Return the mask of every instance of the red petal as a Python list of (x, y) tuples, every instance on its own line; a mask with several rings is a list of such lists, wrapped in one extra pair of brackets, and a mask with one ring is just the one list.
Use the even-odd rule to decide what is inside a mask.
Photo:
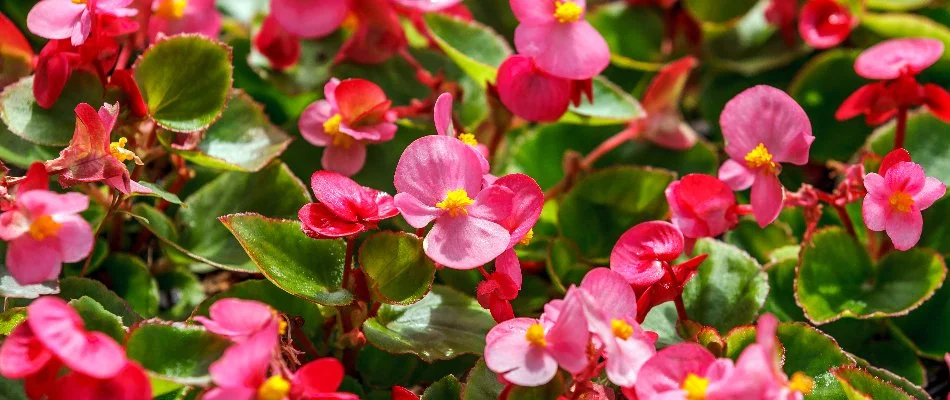
[(271, 15), (265, 18), (257, 35), (254, 39), (254, 46), (270, 61), (272, 69), (279, 70), (283, 70), (297, 63), (300, 57), (301, 47), (300, 40), (282, 27), (275, 17)]
[(419, 400), (419, 396), (416, 395), (407, 389), (403, 387), (399, 386), (394, 386), (392, 389), (392, 400)]
[(647, 88), (642, 103), (643, 107), (649, 113), (659, 110), (674, 109), (677, 107), (690, 73), (699, 63), (695, 57), (691, 56), (686, 56), (663, 67)]
[(850, 119), (856, 116), (868, 113), (874, 105), (875, 99), (879, 97), (885, 89), (884, 84), (880, 83), (874, 83), (863, 86), (849, 96), (841, 105), (836, 112), (835, 116), (837, 120), (842, 121)]
[(0, 12), (0, 47), (5, 51), (11, 50), (22, 53), (29, 56), (32, 60), (34, 53), (29, 43), (13, 22)]
[(346, 42), (338, 55), (338, 60), (350, 60), (357, 63), (368, 64), (380, 63), (387, 60), (399, 51), (406, 48), (408, 43), (396, 12), (389, 0), (361, 0), (354, 3), (353, 13), (356, 15), (359, 25), (356, 31)]
[(304, 365), (295, 373), (292, 379), (293, 392), (300, 395), (303, 398), (310, 398), (317, 397), (322, 394), (327, 394), (335, 392), (339, 387), (344, 377), (344, 369), (340, 361), (334, 358), (321, 358)]
[(17, 194), (21, 194), (33, 190), (48, 190), (49, 186), (49, 175), (46, 168), (43, 163), (35, 162), (30, 166), (24, 179), (19, 185), (17, 190)]
[(508, 58), (499, 68), (497, 78), (497, 91), (502, 102), (513, 114), (528, 120), (538, 122), (552, 122), (558, 120), (567, 110), (571, 97), (572, 81), (548, 75), (537, 68), (530, 57), (514, 55)]
[(933, 84), (923, 84), (924, 94), (924, 101), (926, 105), (936, 117), (946, 122), (950, 122), (950, 93), (941, 87)]
[(133, 115), (137, 117), (143, 117), (148, 115), (148, 110), (143, 97), (139, 88), (133, 77), (131, 70), (119, 70), (114, 72), (110, 80), (110, 84), (120, 89), (128, 98), (128, 104)]
[[(386, 96), (385, 92), (377, 85), (369, 81), (361, 79), (348, 79), (341, 82), (337, 87), (334, 93), (337, 103), (337, 107), (343, 120), (349, 125), (352, 126), (358, 123), (360, 119), (371, 118), (377, 113), (381, 114), (386, 111), (390, 102)], [(380, 108), (385, 105), (385, 109)]]
[(901, 162), (911, 162), (912, 160), (910, 154), (903, 148), (897, 148), (892, 151), (886, 155), (883, 159), (879, 168), (878, 175), (884, 176), (889, 169), (895, 165)]
[(362, 224), (342, 219), (335, 214), (323, 203), (311, 203), (303, 206), (298, 212), (298, 216), (302, 224), (302, 229), (304, 233), (313, 238), (318, 239), (344, 237), (362, 232), (366, 227)]
[[(38, 60), (34, 80), (33, 90), (34, 96), (38, 105), (43, 108), (51, 108), (55, 103), (61, 94), (72, 71), (70, 64), (70, 57), (63, 53), (54, 53), (47, 55), (45, 48)], [(46, 47), (56, 46), (55, 42), (50, 42)]]

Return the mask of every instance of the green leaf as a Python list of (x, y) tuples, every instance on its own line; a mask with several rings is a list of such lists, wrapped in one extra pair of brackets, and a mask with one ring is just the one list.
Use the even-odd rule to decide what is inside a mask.
[(880, 379), (861, 369), (854, 367), (843, 367), (834, 369), (831, 371), (841, 384), (842, 389), (849, 400), (862, 400), (866, 399), (885, 400), (895, 400), (910, 399), (910, 397), (900, 389)]
[(683, 297), (689, 319), (715, 328), (721, 332), (725, 332), (734, 327), (752, 322), (765, 301), (769, 288), (766, 274), (755, 259), (735, 246), (711, 239), (700, 239), (695, 246), (692, 254), (708, 254), (707, 258), (699, 267), (698, 272), (687, 284), (683, 293)]
[(37, 104), (33, 92), (33, 76), (27, 77), (5, 88), (0, 95), (0, 117), (12, 133), (29, 142), (49, 146), (66, 146), (72, 138), (76, 120), (74, 109), (79, 103), (88, 103), (98, 109), (103, 103), (104, 93), (102, 85), (96, 76), (88, 72), (76, 71), (68, 80), (62, 94), (51, 109), (43, 109)]
[(497, 73), (497, 69), (506, 58), (511, 55), (512, 51), (505, 40), (490, 28), (476, 21), (466, 21), (462, 19), (437, 13), (427, 13), (425, 19), (429, 32), (441, 49), (467, 74), (483, 89), (488, 82), (494, 83)]
[(14, 307), (0, 313), (0, 335), (9, 335), (12, 330), (17, 327), (20, 323), (26, 319), (26, 307)]
[(899, 388), (909, 395), (913, 398), (919, 400), (932, 400), (932, 398), (924, 389), (885, 369), (873, 367), (873, 366), (862, 364), (859, 359), (858, 365), (865, 369), (869, 373), (874, 376)]
[(950, 353), (950, 335), (945, 334), (950, 328), (950, 286), (945, 282), (930, 299), (926, 301), (918, 308), (912, 311), (907, 315), (890, 320), (899, 333), (907, 339), (920, 355), (935, 359), (941, 359), (945, 353)]
[(675, 344), (680, 343), (684, 341), (677, 329), (678, 316), (674, 302), (667, 302), (659, 305), (650, 310), (641, 326), (646, 330), (657, 333), (659, 336), (655, 346), (659, 349)]
[(163, 145), (175, 153), (196, 164), (222, 170), (249, 172), (255, 172), (264, 168), (274, 159), (284, 152), (292, 140), (289, 136), (270, 122), (261, 105), (257, 103), (244, 92), (238, 89), (233, 89), (227, 107), (219, 120), (214, 123), (203, 136), (194, 150), (183, 150), (175, 148), (172, 144), (176, 134), (166, 131), (161, 131), (158, 136)]
[[(879, 41), (893, 38), (924, 37), (940, 40), (946, 46), (950, 47), (950, 28), (940, 24), (924, 16), (913, 14), (885, 13), (864, 13), (860, 20), (860, 24), (850, 36), (855, 43), (862, 45), (870, 45)], [(950, 55), (944, 53), (943, 58), (948, 59)]]
[(187, 318), (191, 313), (206, 297), (200, 279), (192, 272), (182, 265), (156, 273), (155, 277), (160, 293), (165, 294), (170, 304), (163, 304), (159, 316), (164, 319), (171, 320), (181, 320)]
[(809, 155), (819, 160), (827, 160), (831, 159), (845, 161), (859, 148), (871, 131), (863, 118), (855, 118), (845, 121), (838, 121), (835, 117), (835, 113), (847, 97), (868, 82), (854, 72), (854, 62), (861, 51), (850, 49), (832, 49), (813, 58), (797, 73), (787, 92), (802, 106), (808, 115), (813, 127), (813, 133), (820, 146), (813, 146)]
[(142, 317), (136, 313), (128, 303), (98, 281), (86, 278), (72, 277), (60, 280), (60, 292), (57, 296), (66, 300), (78, 299), (85, 296), (89, 297), (103, 306), (105, 310), (120, 317), (124, 326), (132, 326), (142, 321)]
[(2, 123), (0, 123), (0, 157), (5, 163), (27, 169), (31, 163), (54, 159), (58, 156), (59, 148), (39, 145), (27, 141), (14, 134)]
[(683, 0), (683, 6), (687, 12), (700, 21), (705, 22), (710, 22), (721, 23), (736, 19), (744, 15), (754, 7), (758, 1), (756, 0), (739, 0), (724, 2), (713, 0)]
[(10, 379), (0, 376), (0, 398), (7, 400), (26, 400), (30, 399), (26, 395), (23, 385), (23, 380), (18, 380)]
[(769, 261), (769, 256), (774, 250), (787, 245), (792, 245), (797, 243), (788, 225), (777, 220), (765, 228), (761, 228), (752, 218), (742, 218), (734, 229), (726, 233), (724, 237), (724, 241), (734, 245), (748, 252), (762, 263)]
[(475, 300), (447, 287), (434, 285), (431, 292), (420, 301), (409, 306), (383, 305), (379, 310), (377, 316), (366, 321), (363, 326), (364, 334), (370, 343), (388, 352), (397, 354), (410, 353), (418, 356), (427, 362), (450, 359), (462, 354), (481, 354), (485, 345), (485, 336), (495, 323), (489, 312), (481, 307)]
[(786, 322), (806, 320), (801, 307), (796, 303), (794, 282), (798, 263), (799, 246), (788, 246), (789, 250), (794, 252), (793, 256), (780, 258), (767, 264), (764, 268), (768, 275), (769, 291), (764, 306), (764, 312), (772, 313), (780, 320)]
[(348, 305), (353, 299), (352, 294), (342, 288), (343, 273), (346, 247), (342, 239), (319, 240), (311, 238), (302, 232), (300, 225), (297, 221), (277, 220), (271, 219), (255, 214), (236, 214), (221, 217), (221, 221), (231, 232), (263, 274), (274, 284), (290, 293), (318, 304), (329, 305)]
[(167, 191), (163, 188), (153, 183), (142, 181), (138, 181), (139, 184), (151, 190), (153, 192), (148, 194), (133, 193), (133, 195), (138, 196), (147, 196), (152, 197), (159, 198), (168, 202), (169, 203), (177, 205), (181, 205), (182, 203), (179, 197), (175, 194), (171, 193)]
[(421, 398), (423, 400), (437, 400), (460, 399), (461, 395), (462, 387), (458, 379), (452, 375), (448, 375), (428, 387)]
[[(704, 38), (702, 47), (705, 52), (708, 63), (717, 67), (749, 76), (788, 65), (812, 50), (802, 42), (797, 42), (792, 48), (787, 44), (774, 25), (767, 21), (766, 12), (771, 3), (767, 1), (748, 0), (758, 4), (734, 24), (728, 25), (702, 25)], [(714, 0), (695, 0), (693, 1), (712, 4), (716, 7), (726, 4), (742, 3), (747, 0), (725, 3)]]
[[(564, 198), (560, 207), (558, 217), (562, 234), (578, 246), (584, 258), (593, 262), (600, 262), (606, 260), (619, 237), (627, 230), (639, 223), (652, 220), (663, 219), (669, 209), (663, 191), (673, 180), (675, 175), (668, 171), (658, 169), (629, 167), (615, 167), (594, 172), (580, 180)], [(595, 225), (597, 229), (588, 229)]]
[(578, 106), (572, 105), (560, 122), (590, 125), (604, 125), (623, 124), (640, 117), (646, 114), (637, 100), (618, 86), (601, 76), (593, 77), (592, 85), (594, 100), (593, 104), (585, 102)]
[(897, 316), (906, 314), (930, 297), (941, 284), (946, 274), (946, 267), (942, 257), (930, 249), (915, 249), (905, 252), (893, 252), (884, 257), (877, 265), (873, 265), (865, 249), (839, 227), (822, 229), (803, 247), (796, 283), (796, 298), (809, 320), (816, 324), (823, 324), (844, 317), (864, 319), (885, 316)]
[(891, 333), (887, 323), (880, 320), (866, 320), (842, 319), (822, 326), (823, 331), (834, 337), (842, 349), (862, 359), (865, 363), (889, 370), (919, 385), (923, 385), (925, 378), (924, 368), (913, 349), (905, 341)]
[[(920, 164), (925, 170), (928, 176), (936, 177), (946, 184), (950, 184), (950, 164), (946, 160), (950, 159), (950, 146), (946, 146), (944, 136), (936, 133), (950, 131), (950, 124), (941, 121), (926, 110), (912, 114), (908, 117), (904, 147), (911, 155), (914, 162)], [(892, 122), (882, 126), (876, 130), (869, 139), (869, 147), (875, 154), (886, 155), (893, 149), (896, 129), (896, 123)], [(931, 221), (925, 219), (926, 223)]]
[(274, 218), (296, 218), (298, 210), (311, 200), (307, 188), (289, 170), (284, 164), (276, 163), (259, 172), (251, 174), (231, 172), (221, 175), (192, 194), (183, 203), (186, 207), (179, 210), (177, 219), (183, 226), (179, 243), (184, 248), (202, 258), (196, 261), (203, 262), (208, 261), (216, 267), (248, 272), (256, 272), (257, 268), (242, 250), (239, 243), (217, 219), (225, 215), (246, 212), (254, 212)]
[(359, 250), (359, 261), (361, 269), (365, 272), (368, 284), (380, 301), (390, 304), (410, 304), (420, 300), (429, 291), (435, 276), (435, 265), (424, 253), (422, 241), (417, 235), (400, 232), (379, 232), (366, 239)]
[(205, 384), (210, 382), (208, 371), (209, 366), (219, 359), (231, 342), (198, 326), (179, 323), (168, 324), (158, 323), (146, 323), (133, 330), (130, 335), (126, 344), (126, 352), (129, 358), (139, 363), (146, 369), (169, 381), (189, 385)]
[(662, 45), (665, 38), (665, 30), (662, 12), (658, 9), (632, 6), (622, 3), (611, 3), (595, 9), (587, 14), (587, 19), (601, 34), (607, 42), (612, 54), (615, 65), (622, 66), (623, 61), (631, 60), (635, 62), (659, 63), (664, 60)]
[(484, 359), (479, 359), (475, 366), (468, 375), (466, 381), (462, 398), (464, 400), (497, 400), (505, 386), (498, 380), (496, 374), (489, 370), (486, 365)]
[(416, 383), (412, 378), (414, 373), (422, 363), (419, 358), (411, 354), (390, 354), (373, 346), (364, 346), (359, 351), (357, 359), (357, 370), (364, 371), (374, 371), (374, 373), (363, 377), (364, 384), (372, 387), (389, 388), (393, 386), (399, 386), (410, 387)]
[(196, 132), (207, 128), (222, 114), (232, 82), (231, 48), (200, 35), (174, 35), (159, 41), (148, 48), (134, 64), (135, 78), (152, 118), (162, 127), (177, 132)]
[(88, 296), (84, 296), (77, 299), (71, 300), (69, 304), (81, 317), (87, 330), (103, 332), (115, 340), (120, 344), (124, 342), (126, 331), (121, 322), (121, 318), (108, 311), (100, 304)]
[(931, 248), (945, 255), (950, 254), (950, 197), (945, 197), (939, 200), (923, 212), (923, 221), (925, 221), (920, 241), (917, 243), (919, 247)]
[(933, 0), (867, 0), (866, 4), (869, 9), (892, 11), (902, 11), (918, 9), (926, 6), (933, 2)]
[(102, 268), (109, 276), (109, 281), (111, 289), (128, 302), (138, 314), (148, 318), (158, 314), (159, 296), (157, 283), (153, 278), (147, 265), (138, 257), (128, 254), (113, 254), (103, 262)]
[(543, 385), (534, 387), (514, 386), (508, 393), (507, 400), (551, 400), (560, 398), (565, 391), (565, 380), (563, 374), (558, 372), (552, 380)]
[(571, 285), (579, 285), (585, 276), (593, 267), (585, 263), (580, 259), (579, 252), (576, 245), (562, 237), (558, 237), (551, 241), (548, 253), (547, 263), (545, 263), (548, 274), (556, 288), (562, 293), (566, 293), (567, 288)]

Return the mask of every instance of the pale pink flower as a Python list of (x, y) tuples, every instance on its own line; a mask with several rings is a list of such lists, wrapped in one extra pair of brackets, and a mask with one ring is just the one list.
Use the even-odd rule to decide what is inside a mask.
[(351, 0), (271, 0), (270, 5), (271, 13), (280, 23), (283, 28), (299, 37), (308, 39), (324, 37), (332, 33), (338, 29), (351, 9)]
[(263, 342), (277, 344), (280, 321), (275, 311), (265, 304), (255, 301), (229, 298), (225, 298), (214, 303), (209, 309), (209, 318), (198, 316), (193, 319), (204, 325), (206, 329), (216, 334), (226, 337), (236, 343), (242, 343), (257, 335), (262, 334), (270, 338)]
[(444, 93), (437, 98), (434, 108), (433, 114), (436, 130), (439, 135), (455, 137), (467, 144), (481, 157), (483, 173), (488, 175), (490, 168), (488, 160), (489, 154), (489, 150), (485, 145), (478, 143), (473, 133), (456, 131), (453, 120), (453, 96), (449, 93)]
[(681, 343), (664, 348), (642, 366), (635, 387), (636, 398), (640, 400), (686, 400), (690, 399), (723, 400), (750, 397), (744, 397), (729, 388), (734, 385), (731, 381), (734, 368), (733, 362), (728, 359), (718, 359), (704, 347), (695, 343)]
[(520, 23), (516, 29), (514, 41), (519, 53), (531, 57), (541, 69), (554, 76), (572, 80), (584, 80), (592, 78), (607, 68), (610, 61), (610, 51), (605, 40), (585, 19), (586, 0), (510, 0), (512, 11)]
[(867, 49), (856, 59), (854, 68), (858, 75), (868, 79), (877, 80), (886, 80), (895, 79), (903, 75), (917, 75), (938, 61), (944, 52), (944, 44), (938, 40), (927, 38), (904, 38), (884, 41)]
[(197, 33), (216, 40), (221, 28), (221, 16), (216, 8), (214, 0), (153, 0), (152, 7), (152, 14), (149, 21), (148, 31), (150, 42), (155, 42), (160, 34), (167, 36), (185, 33)]
[[(137, 10), (132, 6), (133, 0), (99, 0), (91, 2), (84, 0), (42, 0), (31, 9), (27, 17), (27, 24), (30, 31), (39, 36), (49, 39), (70, 39), (73, 46), (78, 46), (84, 43), (91, 32), (94, 18), (96, 14), (105, 14), (120, 17), (129, 17), (137, 15)], [(91, 5), (95, 3), (95, 10)]]
[(794, 373), (790, 379), (784, 372), (782, 368), (783, 358), (779, 352), (778, 342), (776, 335), (778, 320), (773, 314), (763, 314), (759, 319), (756, 331), (756, 343), (745, 348), (736, 362), (732, 382), (725, 390), (732, 394), (734, 398), (746, 398), (756, 400), (800, 400), (814, 388), (814, 382), (812, 378), (801, 372)]

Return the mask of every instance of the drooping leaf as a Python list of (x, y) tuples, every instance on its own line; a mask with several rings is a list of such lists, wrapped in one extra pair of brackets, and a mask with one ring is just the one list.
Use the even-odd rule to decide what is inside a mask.
[(96, 76), (88, 72), (76, 71), (68, 80), (61, 96), (50, 109), (43, 109), (36, 103), (33, 91), (33, 76), (27, 77), (5, 88), (0, 95), (0, 117), (10, 131), (28, 142), (48, 146), (67, 146), (73, 135), (76, 120), (74, 109), (79, 103), (87, 103), (96, 108), (102, 106), (104, 97), (103, 86)]
[(127, 356), (163, 379), (182, 384), (204, 384), (209, 382), (208, 369), (211, 364), (221, 357), (224, 351), (231, 343), (227, 339), (209, 332), (200, 326), (177, 323), (166, 324), (162, 323), (146, 323), (133, 330), (129, 336), (126, 346)]
[(138, 196), (147, 196), (152, 197), (159, 198), (166, 201), (170, 203), (170, 204), (181, 205), (182, 203), (181, 199), (175, 194), (169, 192), (163, 188), (153, 183), (142, 181), (138, 181), (138, 185), (139, 184), (151, 190), (151, 193), (145, 194), (137, 193), (133, 193), (133, 195)]
[(379, 232), (366, 239), (359, 250), (359, 261), (361, 269), (365, 272), (370, 288), (379, 300), (391, 304), (410, 304), (419, 300), (429, 291), (435, 275), (435, 265), (424, 253), (422, 241), (419, 237), (413, 234), (398, 232)]
[(695, 245), (693, 254), (708, 254), (706, 260), (699, 266), (698, 273), (687, 284), (683, 293), (683, 298), (689, 319), (715, 328), (721, 332), (725, 332), (734, 327), (752, 322), (765, 301), (769, 288), (766, 274), (756, 260), (747, 253), (731, 245), (712, 239), (701, 239)]

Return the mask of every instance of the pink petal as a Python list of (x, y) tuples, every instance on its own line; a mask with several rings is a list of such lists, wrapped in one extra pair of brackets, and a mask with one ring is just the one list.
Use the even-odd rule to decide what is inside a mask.
[(42, 369), (53, 356), (34, 335), (28, 323), (21, 323), (7, 336), (0, 348), (0, 374), (7, 378), (14, 379), (20, 379), (34, 374)]
[(321, 394), (335, 392), (339, 387), (343, 380), (344, 374), (344, 369), (340, 361), (334, 358), (321, 358), (304, 365), (296, 371), (291, 381), (294, 394), (306, 398), (315, 397)]
[[(661, 147), (673, 150), (687, 150), (693, 147), (698, 140), (698, 134), (694, 131), (690, 125), (684, 122), (680, 122), (669, 129), (665, 126), (657, 126), (649, 125), (646, 131), (643, 132), (643, 137), (655, 144)], [(680, 116), (676, 115), (677, 121)], [(652, 118), (647, 121), (654, 121)]]
[(905, 72), (915, 75), (927, 68), (939, 60), (944, 50), (944, 44), (938, 40), (927, 38), (903, 38), (887, 40), (865, 50), (855, 61), (855, 71), (861, 76), (868, 79), (883, 80), (895, 79)]
[(443, 212), (441, 209), (424, 204), (413, 196), (407, 193), (398, 193), (394, 198), (394, 204), (406, 221), (415, 228), (423, 228)]
[(378, 85), (363, 79), (347, 79), (340, 82), (335, 91), (336, 106), (344, 122), (351, 126), (375, 125), (388, 109), (391, 101), (387, 98), (385, 93)]
[(494, 181), (494, 185), (505, 187), (511, 190), (514, 194), (511, 212), (507, 218), (500, 224), (511, 232), (511, 239), (509, 243), (510, 248), (520, 242), (533, 227), (539, 218), (543, 208), (544, 200), (543, 192), (534, 179), (524, 174), (509, 174)]
[(923, 167), (918, 164), (911, 162), (899, 162), (889, 169), (884, 176), (885, 183), (892, 192), (899, 191), (905, 192), (912, 195), (917, 193), (922, 189), (926, 179), (926, 175)]
[(160, 16), (153, 14), (149, 21), (148, 30), (149, 40), (153, 43), (157, 41), (159, 34), (167, 36), (172, 36), (177, 34), (190, 33), (200, 34), (212, 39), (216, 39), (220, 33), (221, 27), (221, 16), (215, 8), (207, 9), (200, 9), (196, 10), (192, 5), (193, 0), (188, 5), (182, 18), (173, 20), (165, 19)]
[(326, 146), (333, 141), (324, 131), (323, 124), (333, 116), (336, 112), (330, 102), (326, 100), (320, 100), (315, 102), (306, 108), (301, 115), (298, 125), (300, 131), (305, 140), (317, 146)]
[(78, 4), (74, 3), (70, 0), (45, 0), (37, 3), (30, 11), (27, 17), (27, 24), (30, 31), (39, 36), (49, 39), (66, 39), (71, 37), (76, 26), (80, 24), (80, 18), (87, 8), (85, 4)]
[(325, 148), (322, 158), (321, 163), (324, 169), (334, 171), (346, 176), (350, 176), (354, 175), (360, 171), (365, 163), (366, 155), (366, 148), (364, 144), (359, 142), (353, 142), (348, 148), (337, 146), (329, 146)]
[(342, 23), (350, 9), (350, 0), (271, 0), (271, 12), (285, 29), (303, 38), (317, 38), (325, 36), (337, 30)]
[(784, 189), (777, 176), (769, 174), (757, 176), (751, 190), (750, 200), (755, 218), (759, 225), (763, 228), (773, 222), (781, 212), (784, 205), (784, 200), (785, 196)]
[(691, 238), (709, 237), (717, 236), (732, 228), (737, 223), (736, 202), (735, 195), (725, 183), (714, 177), (701, 174), (688, 174), (681, 179), (670, 184), (666, 189), (665, 194), (671, 210), (671, 221), (683, 232), (684, 237)]
[(727, 103), (720, 117), (720, 123), (726, 142), (725, 150), (733, 160), (742, 160), (751, 151), (760, 144), (764, 144), (776, 162), (787, 162), (798, 165), (802, 165), (808, 162), (809, 148), (814, 139), (807, 114), (788, 94), (774, 87), (759, 85), (742, 92)]
[(687, 56), (665, 65), (651, 82), (647, 89), (641, 102), (648, 115), (657, 112), (667, 112), (674, 111), (678, 112), (679, 103), (690, 73), (699, 63), (695, 57), (691, 56)]
[(584, 300), (578, 290), (569, 290), (557, 320), (548, 332), (546, 336), (548, 344), (546, 349), (557, 361), (560, 366), (571, 373), (577, 373), (587, 367), (588, 361), (586, 355), (587, 349), (590, 341), (584, 307)]
[(101, 379), (110, 378), (119, 373), (126, 363), (124, 351), (112, 338), (100, 332), (86, 332), (80, 317), (63, 299), (47, 296), (35, 300), (28, 308), (28, 317), (27, 321), (38, 339), (67, 366), (84, 374)]
[(272, 356), (278, 344), (277, 335), (263, 335), (259, 334), (253, 336), (244, 342), (230, 346), (219, 359), (210, 366), (209, 371), (213, 381), (217, 386), (230, 389), (243, 388), (250, 389), (256, 392), (258, 387), (264, 382)]
[[(549, 0), (510, 0), (510, 4), (512, 11), (520, 23), (531, 23), (535, 24), (552, 22), (556, 21), (554, 17), (555, 9), (555, 1)], [(583, 9), (586, 9), (586, 0), (568, 0), (575, 3)]]
[(80, 14), (79, 23), (73, 26), (73, 30), (70, 38), (72, 46), (79, 46), (83, 44), (91, 32), (92, 18), (91, 12), (87, 9)]
[(596, 302), (607, 318), (614, 319), (620, 319), (635, 318), (637, 314), (635, 293), (623, 276), (607, 268), (594, 268), (584, 277), (580, 285)]
[(644, 287), (652, 285), (664, 276), (665, 272), (659, 261), (672, 262), (683, 252), (684, 240), (682, 233), (673, 225), (664, 221), (649, 221), (637, 225), (626, 232), (620, 237), (612, 250), (610, 257), (610, 266), (612, 270), (620, 274), (630, 283), (636, 287)]
[(258, 388), (236, 387), (230, 387), (226, 388), (220, 387), (215, 387), (204, 393), (202, 400), (256, 400), (257, 398)]
[(805, 42), (810, 46), (819, 49), (825, 49), (833, 47), (844, 41), (858, 22), (846, 7), (833, 0), (808, 0), (803, 7), (798, 26), (800, 34)]
[(439, 135), (450, 136), (455, 136), (456, 134), (452, 120), (453, 100), (451, 93), (443, 93), (436, 101), (433, 114), (436, 130)]
[(639, 397), (646, 399), (652, 399), (656, 396), (668, 392), (679, 392), (683, 382), (690, 372), (699, 376), (705, 376), (705, 371), (716, 359), (706, 348), (694, 343), (682, 343), (667, 347), (657, 352), (655, 356), (644, 364), (640, 370), (636, 386), (636, 392)]
[(97, 400), (101, 399), (120, 400), (142, 400), (151, 399), (152, 395), (151, 384), (149, 378), (141, 367), (129, 361), (116, 376), (105, 380), (83, 375), (77, 372), (69, 373), (58, 381), (50, 396), (50, 400)]
[(923, 223), (921, 211), (914, 206), (909, 212), (901, 212), (892, 210), (887, 217), (885, 224), (886, 232), (894, 244), (894, 248), (901, 251), (905, 251), (915, 246), (919, 240), (922, 230)]
[(525, 337), (528, 327), (537, 322), (537, 320), (526, 318), (516, 318), (501, 323), (493, 328), (486, 337), (485, 361), (488, 368), (504, 377), (506, 381), (522, 386), (540, 386), (550, 381), (558, 371), (558, 363), (544, 348), (530, 344)]
[(468, 216), (441, 216), (424, 239), (423, 246), (426, 254), (436, 262), (454, 269), (471, 269), (486, 264), (506, 250), (510, 235), (506, 229), (494, 222)]
[(865, 224), (871, 231), (882, 231), (885, 229), (889, 205), (886, 200), (881, 200), (875, 196), (870, 195), (864, 198), (862, 206), (862, 216)]
[(92, 251), (94, 244), (94, 238), (92, 229), (88, 222), (80, 216), (76, 215), (59, 215), (54, 218), (54, 221), (60, 224), (60, 228), (57, 232), (55, 237), (59, 245), (59, 250), (64, 262), (77, 262), (86, 258)]
[(481, 187), (481, 172), (480, 161), (467, 145), (454, 138), (443, 136), (426, 136), (413, 141), (401, 155), (396, 167), (394, 184), (398, 192), (410, 194), (423, 204), (432, 206), (444, 200), (449, 191), (464, 189), (470, 197), (476, 195)]
[(89, 203), (88, 197), (80, 193), (73, 193), (59, 194), (51, 191), (39, 190), (35, 190), (19, 195), (18, 202), (35, 217), (34, 218), (45, 215), (63, 215), (76, 214), (86, 210)]
[(356, 221), (358, 217), (357, 210), (360, 195), (366, 189), (351, 179), (337, 173), (330, 171), (316, 171), (311, 177), (311, 187), (317, 200), (324, 205), (336, 215), (340, 218), (351, 221)]
[(923, 210), (930, 207), (935, 202), (944, 196), (946, 192), (946, 185), (937, 178), (927, 177), (923, 186), (918, 193), (913, 196), (914, 204), (918, 209)]
[(755, 174), (744, 165), (732, 159), (730, 159), (725, 161), (719, 170), (718, 178), (728, 185), (731, 189), (736, 191), (748, 189), (752, 185), (755, 180)]
[(604, 38), (586, 21), (562, 24), (555, 21), (541, 24), (521, 24), (516, 28), (514, 41), (519, 53), (533, 58), (537, 66), (544, 71), (557, 77), (574, 80), (589, 80), (607, 68), (610, 61), (610, 51)]
[(609, 380), (620, 386), (627, 387), (633, 386), (638, 380), (638, 376), (642, 367), (656, 352), (654, 344), (655, 340), (646, 334), (632, 318), (627, 321), (634, 327), (634, 333), (625, 340), (618, 337), (607, 339), (617, 345), (608, 347), (606, 371)]
[(6, 258), (6, 266), (13, 278), (21, 285), (38, 284), (50, 280), (56, 280), (61, 270), (63, 261), (58, 241), (53, 237), (39, 242), (29, 235), (24, 235), (8, 243)]
[(14, 209), (0, 214), (0, 239), (7, 241), (11, 241), (29, 232), (31, 224), (28, 214), (20, 210)]
[(463, 0), (393, 0), (394, 2), (403, 6), (425, 12), (431, 12), (440, 11), (460, 4)]
[(552, 122), (558, 120), (567, 110), (571, 97), (571, 81), (550, 75), (537, 68), (530, 57), (518, 55), (508, 57), (499, 68), (496, 80), (499, 97), (506, 108), (516, 115), (530, 121), (541, 122)]
[(216, 301), (209, 309), (210, 319), (199, 316), (195, 317), (196, 321), (204, 325), (206, 329), (216, 334), (224, 336), (233, 341), (240, 343), (246, 341), (252, 336), (276, 326), (276, 316), (270, 307), (257, 301), (227, 298)]
[(491, 221), (499, 224), (509, 216), (511, 212), (514, 194), (511, 190), (503, 186), (492, 185), (481, 190), (471, 206), (467, 210), (470, 217)]
[(519, 260), (515, 251), (509, 248), (496, 258), (495, 263), (495, 272), (508, 278), (515, 289), (515, 296), (517, 296), (517, 292), (522, 286), (523, 277)]

